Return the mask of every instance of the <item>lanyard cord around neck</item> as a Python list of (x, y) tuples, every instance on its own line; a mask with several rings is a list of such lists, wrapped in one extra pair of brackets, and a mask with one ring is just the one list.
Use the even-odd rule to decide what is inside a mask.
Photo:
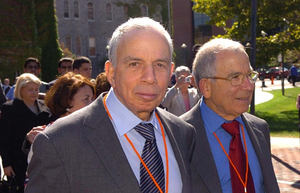
[(224, 147), (218, 137), (215, 133), (215, 132), (213, 133), (216, 138), (218, 141), (221, 147), (229, 161), (232, 167), (233, 167), (239, 178), (244, 187), (245, 193), (247, 193), (247, 189), (248, 173), (249, 169), (248, 162), (248, 154), (246, 142), (245, 137), (243, 126), (244, 125), (240, 124), (241, 126), (241, 128), (243, 136), (244, 145), (245, 149), (246, 161), (246, 168), (245, 181), (245, 183), (242, 179), (234, 164), (233, 163), (230, 158)]
[[(166, 193), (168, 193), (169, 177), (169, 168), (168, 153), (166, 141), (164, 131), (163, 126), (160, 119), (155, 111), (155, 114), (159, 123), (161, 130), (163, 138), (165, 151), (166, 159), (166, 166), (167, 170), (166, 179)], [(128, 137), (126, 133), (125, 136), (125, 137), (130, 144), (136, 154), (145, 168), (148, 173), (153, 181), (160, 192), (160, 193), (164, 193), (163, 192), (153, 176), (148, 168), (141, 157), (138, 152), (134, 146), (132, 142)], [(107, 107), (106, 102), (107, 95), (105, 95), (104, 98), (103, 102), (107, 113), (111, 120), (113, 120), (111, 116)]]

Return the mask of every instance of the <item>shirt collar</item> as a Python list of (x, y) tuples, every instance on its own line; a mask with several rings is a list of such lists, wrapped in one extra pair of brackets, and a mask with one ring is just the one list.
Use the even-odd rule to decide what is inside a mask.
[[(202, 98), (200, 105), (200, 109), (203, 120), (204, 125), (207, 131), (211, 134), (213, 134), (217, 129), (221, 127), (221, 125), (225, 122), (231, 122), (226, 120), (225, 119), (216, 113), (206, 105), (203, 99)], [(234, 120), (236, 120), (240, 123), (242, 123), (241, 115)]]
[(155, 115), (155, 113), (152, 113), (157, 109), (154, 109), (154, 110), (151, 114), (150, 120), (146, 122), (144, 121), (143, 121), (130, 111), (126, 106), (121, 103), (115, 94), (113, 88), (111, 88), (107, 95), (106, 101), (106, 105), (109, 112), (117, 132), (118, 132), (119, 137), (125, 134), (131, 130), (137, 125), (142, 122), (145, 123), (151, 123), (161, 135), (161, 131), (159, 123)]

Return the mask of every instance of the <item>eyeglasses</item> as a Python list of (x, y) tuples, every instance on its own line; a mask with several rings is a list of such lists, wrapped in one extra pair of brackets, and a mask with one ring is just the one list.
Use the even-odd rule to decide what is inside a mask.
[(245, 75), (243, 74), (236, 74), (228, 78), (216, 77), (205, 77), (208, 79), (217, 79), (230, 81), (230, 84), (233, 86), (239, 86), (243, 84), (245, 77), (247, 77), (247, 78), (250, 82), (250, 83), (254, 84), (256, 81), (258, 77), (259, 72), (253, 71)]
[(32, 66), (28, 65), (26, 68), (30, 70), (34, 69), (35, 70), (39, 69), (39, 67), (37, 66)]

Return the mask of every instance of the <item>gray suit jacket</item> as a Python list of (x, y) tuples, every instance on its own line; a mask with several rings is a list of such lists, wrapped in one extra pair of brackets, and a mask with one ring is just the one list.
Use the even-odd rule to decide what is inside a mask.
[[(191, 166), (193, 186), (193, 192), (210, 193), (222, 193), (222, 190), (217, 170), (207, 137), (202, 117), (200, 110), (200, 100), (197, 105), (188, 112), (181, 117), (181, 118), (194, 126), (196, 130), (197, 134), (197, 140)], [(259, 161), (261, 167), (264, 180), (264, 185), (266, 193), (280, 193), (279, 189), (273, 168), (271, 159), (270, 142), (270, 138), (268, 124), (264, 120), (247, 113), (242, 114), (242, 119), (245, 125), (255, 151)]]
[[(98, 97), (92, 104), (63, 118), (59, 119), (41, 134), (36, 137), (33, 146), (33, 156), (28, 168), (29, 180), (25, 192), (30, 193), (67, 193), (100, 192), (111, 193), (113, 192), (136, 193), (140, 192), (139, 184), (128, 162), (112, 124), (104, 108), (103, 103), (103, 97)], [(196, 137), (195, 131), (193, 127), (175, 116), (158, 108), (157, 110), (170, 141), (180, 170), (183, 184), (183, 192), (191, 192), (191, 187), (190, 164)]]

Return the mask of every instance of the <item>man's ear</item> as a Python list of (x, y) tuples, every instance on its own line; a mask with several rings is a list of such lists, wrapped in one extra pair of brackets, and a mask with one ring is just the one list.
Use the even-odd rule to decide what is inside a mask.
[(111, 61), (107, 60), (105, 64), (105, 70), (107, 78), (111, 86), (114, 88), (115, 84), (115, 68), (112, 63)]
[(61, 73), (61, 69), (59, 67), (58, 69), (59, 75)]
[(210, 98), (211, 94), (211, 81), (208, 79), (204, 78), (200, 80), (198, 84), (199, 89), (202, 94), (205, 98)]

